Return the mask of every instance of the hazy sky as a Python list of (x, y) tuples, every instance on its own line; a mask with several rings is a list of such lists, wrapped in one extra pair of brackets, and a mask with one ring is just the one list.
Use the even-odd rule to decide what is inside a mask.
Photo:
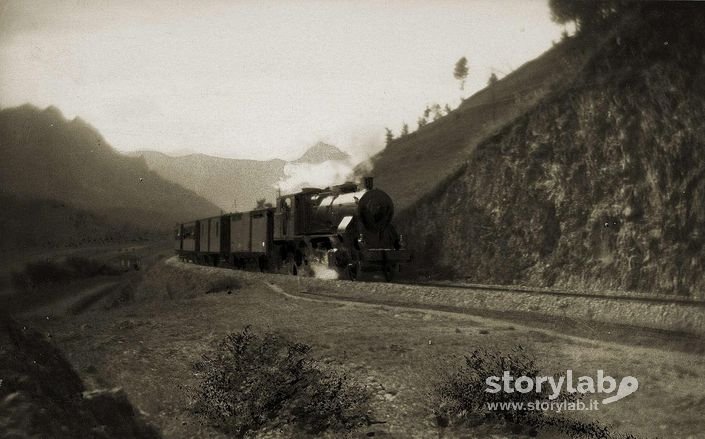
[[(29, 102), (40, 107), (55, 105), (70, 119), (78, 115), (96, 127), (119, 150), (152, 149), (166, 152), (192, 150), (213, 155), (259, 159), (296, 157), (317, 140), (330, 142), (358, 156), (381, 146), (385, 125), (398, 132), (404, 120), (413, 128), (426, 105), (438, 102), (456, 107), (462, 95), (467, 96), (483, 87), (494, 68), (500, 77), (547, 50), (563, 29), (551, 22), (546, 0), (390, 1), (262, 1), (0, 0), (0, 106), (4, 108)], [(465, 91), (461, 92), (452, 74), (455, 63), (462, 55), (469, 59), (470, 72)]]

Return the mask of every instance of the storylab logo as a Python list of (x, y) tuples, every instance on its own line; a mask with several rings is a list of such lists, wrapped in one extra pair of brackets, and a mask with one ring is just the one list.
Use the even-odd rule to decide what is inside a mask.
[[(639, 387), (638, 379), (631, 376), (626, 376), (618, 380), (611, 376), (605, 375), (603, 370), (598, 370), (596, 376), (581, 376), (574, 380), (573, 370), (567, 370), (565, 376), (541, 376), (533, 377), (523, 376), (515, 377), (508, 371), (504, 371), (502, 377), (490, 376), (485, 381), (487, 386), (485, 392), (496, 394), (502, 392), (511, 394), (515, 392), (526, 394), (533, 392), (538, 396), (535, 404), (527, 403), (526, 407), (512, 407), (516, 409), (525, 409), (530, 410), (552, 408), (555, 404), (550, 404), (562, 395), (599, 395), (601, 404), (610, 404), (620, 400), (634, 393)], [(597, 400), (589, 405), (579, 404), (560, 406), (564, 410), (584, 410), (597, 410)], [(548, 394), (548, 402), (544, 399)]]

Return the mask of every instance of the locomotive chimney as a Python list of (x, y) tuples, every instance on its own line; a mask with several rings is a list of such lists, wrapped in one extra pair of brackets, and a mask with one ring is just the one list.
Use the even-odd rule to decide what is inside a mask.
[(373, 188), (373, 182), (374, 178), (370, 176), (366, 176), (365, 178), (364, 176), (363, 182), (364, 188), (368, 190), (372, 190)]

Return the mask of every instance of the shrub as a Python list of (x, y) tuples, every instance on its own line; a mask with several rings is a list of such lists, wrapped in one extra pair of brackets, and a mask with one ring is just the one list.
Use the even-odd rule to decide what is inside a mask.
[[(485, 380), (491, 376), (501, 377), (506, 370), (514, 377), (526, 376), (531, 378), (542, 375), (534, 356), (528, 354), (522, 346), (517, 346), (508, 353), (479, 349), (466, 356), (464, 363), (459, 369), (445, 374), (434, 388), (433, 399), (433, 411), (439, 426), (456, 425), (463, 425), (493, 420), (507, 423), (515, 429), (526, 429), (534, 433), (539, 429), (549, 428), (558, 430), (572, 438), (617, 439), (638, 439), (633, 435), (611, 433), (608, 427), (596, 422), (584, 422), (555, 415), (550, 412), (506, 409), (502, 410), (488, 410), (488, 403), (511, 403), (524, 404), (536, 401), (547, 401), (551, 390), (544, 386), (541, 393), (531, 392), (526, 393), (516, 392), (509, 393), (505, 392), (491, 393), (484, 391), (487, 387)], [(558, 400), (576, 401), (577, 395), (562, 391)]]
[(526, 403), (540, 399), (542, 395), (534, 393), (505, 392), (491, 393), (486, 392), (486, 378), (490, 376), (502, 376), (505, 370), (513, 376), (536, 376), (540, 373), (535, 360), (524, 351), (523, 347), (519, 346), (509, 353), (496, 352), (483, 349), (479, 349), (466, 356), (464, 363), (458, 370), (446, 375), (436, 388), (434, 413), (437, 418), (447, 420), (442, 422), (449, 422), (453, 420), (463, 422), (492, 417), (536, 428), (541, 423), (542, 412), (518, 410), (488, 410), (487, 404), (507, 402)]
[(342, 432), (350, 431), (369, 422), (368, 412), (369, 396), (365, 388), (351, 381), (346, 375), (310, 358), (311, 347), (305, 344), (294, 342), (271, 332), (258, 337), (247, 327), (241, 332), (228, 335), (214, 352), (205, 356), (195, 367), (205, 375), (195, 394), (194, 411), (225, 433), (243, 437), (264, 428), (279, 428), (292, 429), (308, 434), (317, 434), (325, 431)]
[(110, 275), (117, 274), (120, 272), (115, 268), (97, 260), (83, 257), (77, 257), (75, 256), (67, 258), (65, 264), (74, 274), (74, 278), (87, 278), (102, 275)]

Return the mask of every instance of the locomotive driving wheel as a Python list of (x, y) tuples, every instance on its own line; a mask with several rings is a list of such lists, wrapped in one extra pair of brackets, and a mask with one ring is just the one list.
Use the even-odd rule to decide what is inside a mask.
[(285, 261), (285, 265), (287, 269), (287, 274), (295, 276), (299, 275), (299, 269), (294, 253), (289, 253)]
[(294, 251), (289, 251), (284, 262), (285, 268), (286, 266), (287, 274), (295, 276), (306, 275), (306, 259), (304, 253), (299, 250)]
[(356, 261), (351, 263), (347, 265), (347, 270), (346, 268), (348, 278), (352, 281), (356, 281), (360, 279), (361, 269), (361, 267), (360, 262)]

